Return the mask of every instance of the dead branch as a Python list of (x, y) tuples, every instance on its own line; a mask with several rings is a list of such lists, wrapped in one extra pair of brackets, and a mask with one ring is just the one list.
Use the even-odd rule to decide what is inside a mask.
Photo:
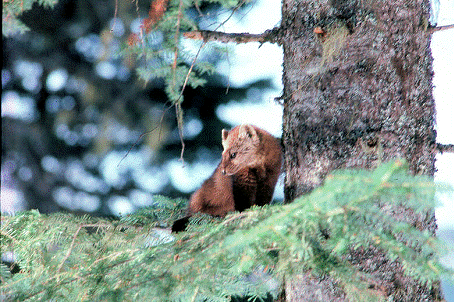
[(191, 39), (198, 40), (202, 40), (205, 42), (211, 41), (215, 41), (225, 43), (233, 42), (238, 44), (241, 43), (258, 42), (263, 43), (267, 42), (274, 43), (278, 43), (278, 36), (279, 28), (275, 27), (260, 34), (240, 33), (227, 33), (216, 31), (204, 30), (187, 32), (183, 33), (184, 37)]
[[(238, 44), (242, 43), (257, 42), (263, 43), (267, 42), (274, 43), (279, 43), (279, 35), (280, 27), (276, 27), (260, 34), (240, 33), (228, 33), (217, 31), (203, 30), (193, 31), (182, 33), (185, 38), (196, 40), (202, 40), (205, 42), (211, 41), (215, 41), (225, 43), (233, 42)], [(427, 32), (431, 34), (435, 32), (454, 28), (454, 24), (450, 25), (441, 26), (433, 27), (428, 27)]]
[(437, 143), (436, 147), (437, 151), (441, 154), (445, 152), (454, 153), (454, 144), (443, 144)]
[(430, 27), (426, 30), (431, 34), (435, 32), (454, 28), (454, 24), (450, 24), (452, 25), (438, 26), (434, 27)]

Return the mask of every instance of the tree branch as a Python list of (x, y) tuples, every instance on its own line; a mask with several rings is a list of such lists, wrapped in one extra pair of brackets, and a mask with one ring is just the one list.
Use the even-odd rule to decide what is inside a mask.
[(450, 29), (454, 28), (454, 24), (450, 24), (452, 25), (439, 26), (433, 27), (429, 27), (427, 30), (428, 32), (432, 34), (433, 33), (439, 31)]
[[(263, 43), (267, 42), (274, 43), (279, 43), (279, 36), (280, 28), (276, 27), (260, 34), (240, 33), (227, 33), (223, 32), (206, 30), (193, 31), (182, 33), (185, 38), (197, 40), (202, 40), (206, 42), (211, 41), (215, 41), (225, 43), (233, 42), (238, 44), (242, 43), (257, 42)], [(454, 28), (454, 24), (442, 26), (433, 27), (429, 27), (426, 32), (433, 33), (439, 31), (450, 29)]]
[(445, 144), (437, 143), (436, 148), (438, 152), (442, 154), (442, 153), (447, 152), (454, 153), (454, 144)]
[(233, 42), (238, 44), (241, 43), (258, 42), (263, 43), (267, 42), (274, 43), (279, 43), (278, 35), (280, 28), (276, 27), (260, 34), (240, 33), (227, 33), (216, 31), (205, 30), (186, 32), (183, 34), (187, 39), (202, 40), (205, 42), (210, 41), (215, 41), (225, 43)]

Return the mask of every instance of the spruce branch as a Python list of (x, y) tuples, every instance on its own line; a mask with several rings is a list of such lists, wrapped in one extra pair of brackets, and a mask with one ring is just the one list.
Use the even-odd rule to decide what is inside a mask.
[(37, 2), (45, 7), (54, 7), (58, 2), (58, 0), (23, 0), (19, 1), (2, 1), (2, 32), (3, 36), (8, 37), (19, 34), (22, 34), (30, 30), (19, 18), (22, 13), (32, 9), (34, 3)]
[(433, 210), (435, 186), (429, 178), (408, 176), (403, 160), (384, 164), (373, 171), (351, 170), (330, 173), (323, 186), (289, 204), (255, 207), (241, 213), (232, 213), (224, 219), (196, 215), (190, 219), (190, 224), (186, 232), (171, 234), (158, 226), (168, 226), (176, 219), (185, 214), (185, 200), (174, 200), (161, 196), (154, 196), (156, 206), (144, 209), (115, 221), (64, 214), (42, 215), (35, 211), (25, 212), (13, 217), (2, 217), (2, 239), (1, 252), (13, 251), (22, 270), (16, 274), (1, 273), (3, 280), (0, 289), (6, 296), (23, 301), (39, 299), (65, 301), (83, 300), (88, 294), (94, 300), (108, 300), (120, 297), (126, 300), (141, 300), (157, 296), (156, 301), (229, 301), (231, 296), (266, 297), (270, 292), (275, 299), (280, 293), (267, 285), (300, 273), (316, 276), (328, 275), (338, 281), (351, 301), (361, 301), (379, 298), (389, 290), (388, 285), (375, 282), (373, 276), (349, 261), (349, 254), (373, 249), (382, 251), (389, 260), (401, 262), (407, 275), (429, 284), (437, 281), (440, 274), (449, 273), (438, 261), (438, 243), (431, 233), (419, 230), (405, 221), (393, 215), (393, 209), (404, 207), (419, 215)]
[[(183, 161), (185, 146), (183, 134), (183, 115), (181, 103), (186, 86), (189, 85), (194, 88), (204, 84), (206, 80), (202, 76), (213, 71), (215, 67), (209, 62), (196, 62), (205, 43), (200, 46), (197, 53), (190, 63), (185, 52), (179, 43), (184, 32), (197, 30), (197, 25), (187, 12), (189, 8), (195, 6), (201, 15), (199, 3), (192, 1), (183, 1), (153, 0), (148, 13), (148, 17), (143, 20), (139, 34), (133, 33), (128, 37), (128, 46), (121, 55), (134, 55), (138, 58), (144, 58), (145, 66), (137, 67), (138, 77), (146, 82), (158, 78), (163, 78), (165, 82), (165, 89), (168, 99), (173, 104), (169, 107), (175, 106), (177, 123), (181, 147), (180, 161)], [(223, 26), (248, 0), (243, 0), (227, 2), (215, 0), (227, 8), (232, 8), (229, 16), (214, 29), (216, 30)], [(163, 35), (164, 41), (158, 46), (154, 45), (146, 40), (152, 40), (154, 30), (159, 30)], [(170, 52), (173, 58), (169, 60)], [(148, 131), (144, 134), (152, 132)]]

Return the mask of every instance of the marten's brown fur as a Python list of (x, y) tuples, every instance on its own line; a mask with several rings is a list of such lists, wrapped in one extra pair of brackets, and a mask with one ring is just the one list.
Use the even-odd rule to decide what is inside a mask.
[(281, 170), (282, 152), (278, 139), (260, 128), (250, 125), (240, 125), (230, 131), (222, 130), (222, 143), (224, 150), (222, 154), (222, 160), (211, 177), (204, 182), (200, 188), (191, 197), (188, 210), (189, 215), (199, 212), (205, 213), (215, 216), (224, 216), (231, 211), (242, 211), (254, 205), (264, 205), (271, 202), (275, 186)]
[(233, 184), (231, 177), (223, 174), (219, 165), (214, 172), (212, 176), (203, 183), (200, 189), (195, 192), (191, 197), (188, 209), (189, 214), (193, 214), (199, 212), (206, 213), (215, 216), (224, 216), (227, 212), (235, 210), (235, 206), (234, 197), (232, 189)]

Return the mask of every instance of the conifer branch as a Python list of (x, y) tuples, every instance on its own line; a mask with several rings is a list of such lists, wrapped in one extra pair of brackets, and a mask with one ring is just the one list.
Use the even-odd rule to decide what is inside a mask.
[[(1, 236), (4, 236), (13, 241), (16, 243), (17, 243), (17, 240), (12, 236), (6, 232), (4, 232), (3, 229), (0, 233)], [(2, 214), (3, 216), (3, 213)]]
[[(113, 300), (119, 296), (126, 300), (145, 300), (155, 296), (157, 301), (228, 301), (232, 295), (264, 297), (269, 296), (270, 289), (267, 285), (270, 278), (276, 281), (288, 279), (304, 270), (320, 272), (334, 277), (341, 285), (350, 301), (364, 301), (391, 290), (386, 284), (377, 284), (373, 291), (368, 287), (374, 283), (373, 275), (361, 270), (348, 260), (349, 252), (359, 249), (380, 249), (392, 261), (400, 261), (405, 268), (405, 272), (398, 272), (415, 278), (421, 282), (431, 284), (439, 279), (440, 274), (453, 274), (438, 262), (437, 240), (430, 232), (423, 232), (390, 213), (389, 209), (404, 207), (422, 215), (433, 209), (435, 186), (431, 179), (409, 175), (403, 160), (381, 165), (374, 171), (348, 170), (331, 174), (326, 179), (324, 186), (288, 204), (252, 208), (242, 213), (231, 213), (225, 220), (201, 215), (194, 215), (187, 231), (171, 235), (156, 227), (164, 227), (185, 213), (185, 200), (174, 200), (160, 196), (154, 196), (155, 206), (122, 218), (115, 224), (99, 218), (79, 217), (68, 214), (41, 215), (36, 211), (24, 212), (12, 217), (2, 217), (0, 252), (13, 251), (22, 271), (13, 274), (2, 269), (0, 292), (12, 300), (24, 301), (28, 299), (68, 301), (81, 301), (89, 295), (92, 300)], [(275, 288), (271, 295), (276, 299), (279, 294)]]

